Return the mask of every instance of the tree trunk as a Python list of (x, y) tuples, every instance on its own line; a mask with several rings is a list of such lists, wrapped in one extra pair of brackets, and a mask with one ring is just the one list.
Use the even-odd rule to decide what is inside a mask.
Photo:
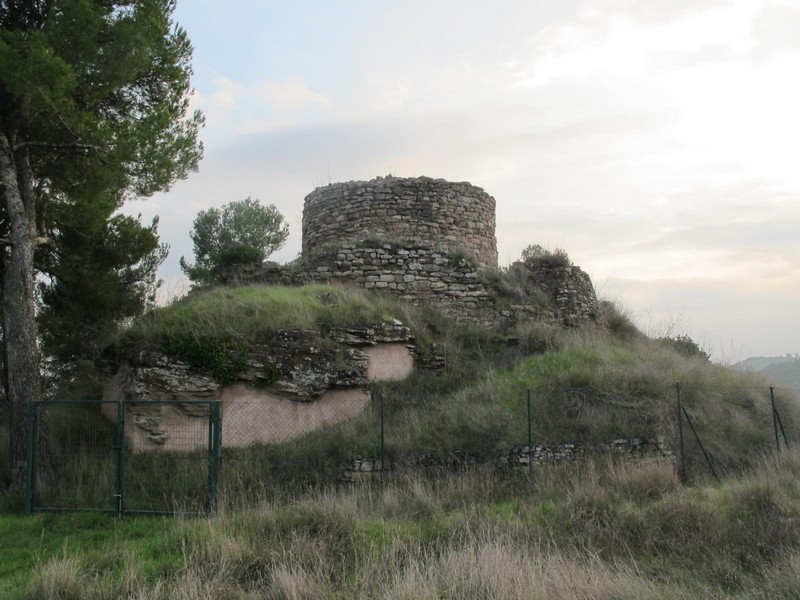
[(6, 352), (7, 390), (10, 413), (11, 467), (12, 482), (20, 486), (25, 479), (26, 454), (27, 403), (41, 399), (40, 360), (36, 334), (33, 256), (37, 241), (35, 199), (30, 166), (26, 156), (15, 157), (12, 147), (13, 139), (9, 139), (4, 132), (0, 132), (0, 177), (4, 190), (4, 202), (11, 227), (9, 248), (4, 251), (3, 285), (4, 335)]

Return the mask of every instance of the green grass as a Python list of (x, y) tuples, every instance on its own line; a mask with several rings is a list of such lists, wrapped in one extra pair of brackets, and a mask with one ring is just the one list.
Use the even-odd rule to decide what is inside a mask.
[(125, 597), (146, 598), (485, 598), (796, 598), (800, 555), (800, 453), (785, 453), (781, 458), (761, 461), (753, 471), (712, 484), (680, 485), (673, 468), (665, 463), (614, 464), (600, 461), (539, 470), (532, 479), (524, 471), (508, 476), (478, 470), (436, 479), (397, 477), (380, 486), (329, 488), (290, 492), (280, 491), (228, 505), (218, 517), (188, 520), (134, 518), (118, 519), (100, 515), (38, 515), (32, 518), (1, 516), (0, 595), (10, 600)]
[[(525, 446), (527, 441), (526, 388), (533, 390), (533, 439), (536, 444), (607, 442), (617, 438), (663, 436), (676, 453), (675, 382), (682, 381), (684, 402), (719, 472), (737, 472), (772, 448), (773, 438), (767, 383), (757, 375), (741, 373), (712, 364), (701, 356), (687, 356), (636, 331), (622, 311), (604, 302), (601, 326), (567, 330), (533, 323), (498, 330), (456, 322), (434, 311), (397, 304), (392, 299), (355, 290), (316, 285), (299, 288), (264, 286), (222, 288), (191, 296), (145, 317), (124, 333), (118, 344), (142, 348), (174, 335), (223, 340), (253, 340), (260, 332), (278, 327), (313, 328), (322, 342), (329, 327), (366, 325), (397, 318), (411, 328), (420, 352), (444, 356), (445, 369), (435, 372), (417, 371), (402, 382), (372, 384), (373, 404), (354, 420), (279, 445), (223, 450), (221, 485), (224, 498), (255, 497), (274, 486), (324, 485), (340, 479), (353, 454), (377, 459), (380, 426), (377, 396), (386, 396), (386, 442), (389, 459), (458, 450), (482, 453), (513, 446)], [(66, 410), (51, 415), (48, 437), (61, 470), (46, 473), (39, 492), (42, 501), (54, 506), (108, 506), (114, 463), (101, 457), (111, 446), (112, 426), (88, 409)], [(164, 477), (171, 463), (156, 461), (142, 472), (141, 480), (174, 484), (191, 480), (195, 496), (200, 495), (202, 476)], [(703, 474), (706, 470), (699, 447), (686, 427), (689, 474)], [(782, 418), (793, 443), (800, 423), (794, 403), (782, 402)], [(92, 466), (80, 459), (67, 461), (90, 441), (97, 447), (86, 448), (97, 456)], [(140, 496), (142, 508), (151, 508), (151, 498), (144, 490)], [(8, 432), (0, 425), (0, 440)]]
[(286, 329), (311, 329), (320, 330), (326, 327), (359, 327), (390, 321), (401, 316), (397, 303), (377, 295), (370, 295), (360, 290), (321, 285), (310, 285), (297, 288), (258, 285), (233, 288), (220, 287), (204, 292), (194, 293), (168, 306), (154, 311), (136, 322), (120, 339), (120, 343), (155, 343), (164, 338), (189, 336), (253, 341), (258, 332)]
[[(0, 592), (1, 598), (101, 598), (105, 592), (126, 587), (126, 571), (133, 568), (138, 571), (136, 577), (154, 581), (175, 571), (181, 564), (181, 542), (175, 520), (150, 517), (118, 519), (104, 514), (38, 514), (31, 517), (0, 514)], [(61, 583), (49, 594), (35, 581), (41, 577), (61, 579)], [(74, 575), (78, 572), (92, 580), (93, 591), (86, 590), (83, 585), (74, 585)], [(91, 577), (92, 571), (102, 576)]]
[[(527, 443), (526, 388), (532, 388), (534, 437), (535, 443), (606, 442), (619, 438), (663, 436), (674, 450), (678, 450), (675, 382), (682, 382), (682, 398), (705, 446), (713, 456), (717, 468), (741, 469), (773, 446), (773, 436), (768, 384), (762, 379), (715, 365), (700, 357), (682, 356), (664, 345), (645, 338), (623, 341), (593, 330), (562, 332), (550, 352), (523, 357), (508, 368), (488, 368), (474, 379), (462, 378), (463, 385), (443, 393), (435, 389), (424, 390), (429, 377), (420, 374), (404, 382), (383, 387), (390, 401), (387, 441), (396, 454), (453, 448), (483, 450)], [(783, 422), (796, 438), (798, 413), (793, 403), (784, 405)], [(686, 424), (687, 447), (695, 464), (702, 458), (699, 449)]]
[[(255, 497), (273, 486), (323, 485), (338, 480), (354, 455), (376, 458), (379, 453), (378, 393), (386, 396), (386, 441), (389, 458), (457, 450), (483, 452), (527, 444), (526, 388), (533, 390), (533, 430), (535, 443), (606, 442), (619, 438), (662, 436), (677, 453), (675, 382), (682, 381), (684, 402), (718, 471), (737, 472), (772, 448), (773, 438), (767, 384), (760, 376), (741, 373), (712, 364), (701, 356), (687, 356), (638, 332), (620, 309), (603, 302), (604, 321), (599, 326), (566, 330), (534, 323), (499, 330), (458, 323), (436, 312), (397, 304), (392, 299), (347, 289), (316, 285), (299, 288), (257, 286), (219, 289), (189, 297), (146, 317), (124, 334), (119, 344), (146, 345), (170, 335), (220, 336), (224, 339), (253, 338), (260, 331), (274, 327), (315, 328), (322, 340), (327, 327), (365, 325), (396, 318), (410, 327), (421, 352), (443, 355), (446, 368), (436, 372), (417, 371), (403, 382), (372, 384), (373, 402), (368, 410), (351, 421), (279, 445), (224, 449), (221, 484), (224, 497)], [(700, 474), (707, 471), (699, 448), (686, 427), (689, 474)], [(796, 439), (798, 419), (793, 404), (784, 403), (782, 417), (791, 438)], [(77, 431), (74, 415), (59, 421), (71, 432)], [(75, 447), (55, 437), (56, 446)]]

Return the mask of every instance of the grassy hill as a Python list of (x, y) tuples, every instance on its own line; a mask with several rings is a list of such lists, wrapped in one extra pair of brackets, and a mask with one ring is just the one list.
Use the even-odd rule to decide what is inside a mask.
[(785, 388), (796, 393), (800, 392), (800, 357), (785, 356), (783, 357), (751, 357), (735, 365), (737, 369), (759, 372), (775, 387)]
[[(203, 520), (115, 518), (100, 516), (39, 515), (27, 520), (10, 515), (0, 516), (0, 534), (6, 541), (0, 560), (0, 597), (19, 598), (650, 598), (792, 598), (800, 585), (800, 488), (793, 483), (800, 474), (800, 457), (790, 452), (775, 460), (768, 383), (761, 376), (718, 366), (668, 340), (649, 340), (613, 305), (606, 302), (598, 325), (566, 330), (532, 323), (492, 329), (455, 322), (431, 310), (411, 308), (389, 298), (350, 289), (311, 285), (303, 288), (255, 287), (216, 290), (191, 296), (141, 319), (117, 339), (117, 349), (163, 348), (180, 339), (247, 345), (266, 329), (313, 329), (322, 344), (332, 327), (356, 327), (397, 319), (412, 329), (421, 355), (444, 357), (443, 370), (419, 370), (404, 381), (372, 385), (373, 397), (385, 396), (387, 452), (394, 459), (415, 454), (465, 452), (483, 453), (527, 443), (526, 389), (533, 390), (535, 443), (603, 442), (622, 437), (661, 436), (677, 450), (675, 382), (681, 381), (684, 403), (723, 481), (709, 481), (698, 445), (686, 432), (691, 482), (683, 487), (670, 463), (623, 463), (604, 458), (543, 469), (432, 475), (402, 473), (355, 488), (337, 482), (353, 454), (377, 457), (379, 434), (377, 401), (355, 420), (278, 445), (223, 450), (221, 515)], [(780, 405), (792, 445), (800, 423), (792, 404)], [(72, 415), (70, 427), (81, 427), (92, 415)]]
[[(704, 356), (680, 351), (682, 345), (644, 337), (612, 304), (604, 303), (601, 323), (573, 330), (528, 323), (496, 329), (458, 323), (434, 311), (412, 308), (387, 297), (358, 290), (316, 285), (299, 288), (266, 287), (223, 288), (191, 296), (149, 315), (123, 334), (117, 345), (139, 347), (155, 346), (182, 337), (250, 344), (265, 329), (313, 329), (323, 344), (329, 328), (364, 326), (397, 319), (411, 328), (422, 355), (436, 353), (445, 359), (445, 368), (437, 372), (419, 370), (402, 382), (373, 385), (373, 390), (385, 396), (388, 417), (387, 444), (392, 455), (456, 450), (484, 451), (526, 443), (525, 393), (531, 387), (534, 401), (534, 431), (536, 443), (601, 442), (623, 437), (665, 437), (673, 448), (677, 447), (675, 383), (681, 381), (684, 404), (694, 421), (703, 442), (720, 467), (734, 470), (749, 464), (772, 444), (768, 384), (762, 377), (712, 364)], [(303, 454), (303, 463), (319, 466), (321, 472), (339, 468), (351, 453), (376, 455), (377, 421), (373, 410), (353, 422), (264, 453), (278, 452), (285, 460), (295, 452)], [(787, 406), (782, 420), (794, 432), (795, 413)], [(310, 453), (330, 457), (330, 461), (309, 461)], [(700, 457), (695, 445), (690, 451)]]

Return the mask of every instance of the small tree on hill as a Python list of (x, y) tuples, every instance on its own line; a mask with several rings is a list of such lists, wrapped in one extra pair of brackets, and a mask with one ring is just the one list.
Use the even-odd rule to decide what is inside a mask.
[(285, 243), (289, 233), (288, 226), (274, 204), (264, 206), (259, 201), (249, 198), (232, 202), (218, 209), (212, 208), (197, 214), (190, 236), (193, 241), (195, 264), (190, 266), (182, 256), (179, 263), (185, 274), (196, 285), (214, 285), (224, 283), (227, 274), (238, 265), (262, 262)]
[(699, 344), (688, 335), (684, 334), (683, 335), (658, 337), (656, 341), (661, 344), (670, 348), (680, 354), (689, 357), (695, 357), (706, 361), (710, 361), (710, 354), (703, 350)]

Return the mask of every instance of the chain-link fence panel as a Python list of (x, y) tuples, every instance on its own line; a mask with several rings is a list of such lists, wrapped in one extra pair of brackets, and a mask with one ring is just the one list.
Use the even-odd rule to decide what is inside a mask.
[(45, 401), (30, 404), (28, 464), (26, 483), (26, 511), (98, 511), (124, 513), (197, 513), (215, 510), (221, 428), (219, 403), (215, 401), (113, 402), (94, 401)]

